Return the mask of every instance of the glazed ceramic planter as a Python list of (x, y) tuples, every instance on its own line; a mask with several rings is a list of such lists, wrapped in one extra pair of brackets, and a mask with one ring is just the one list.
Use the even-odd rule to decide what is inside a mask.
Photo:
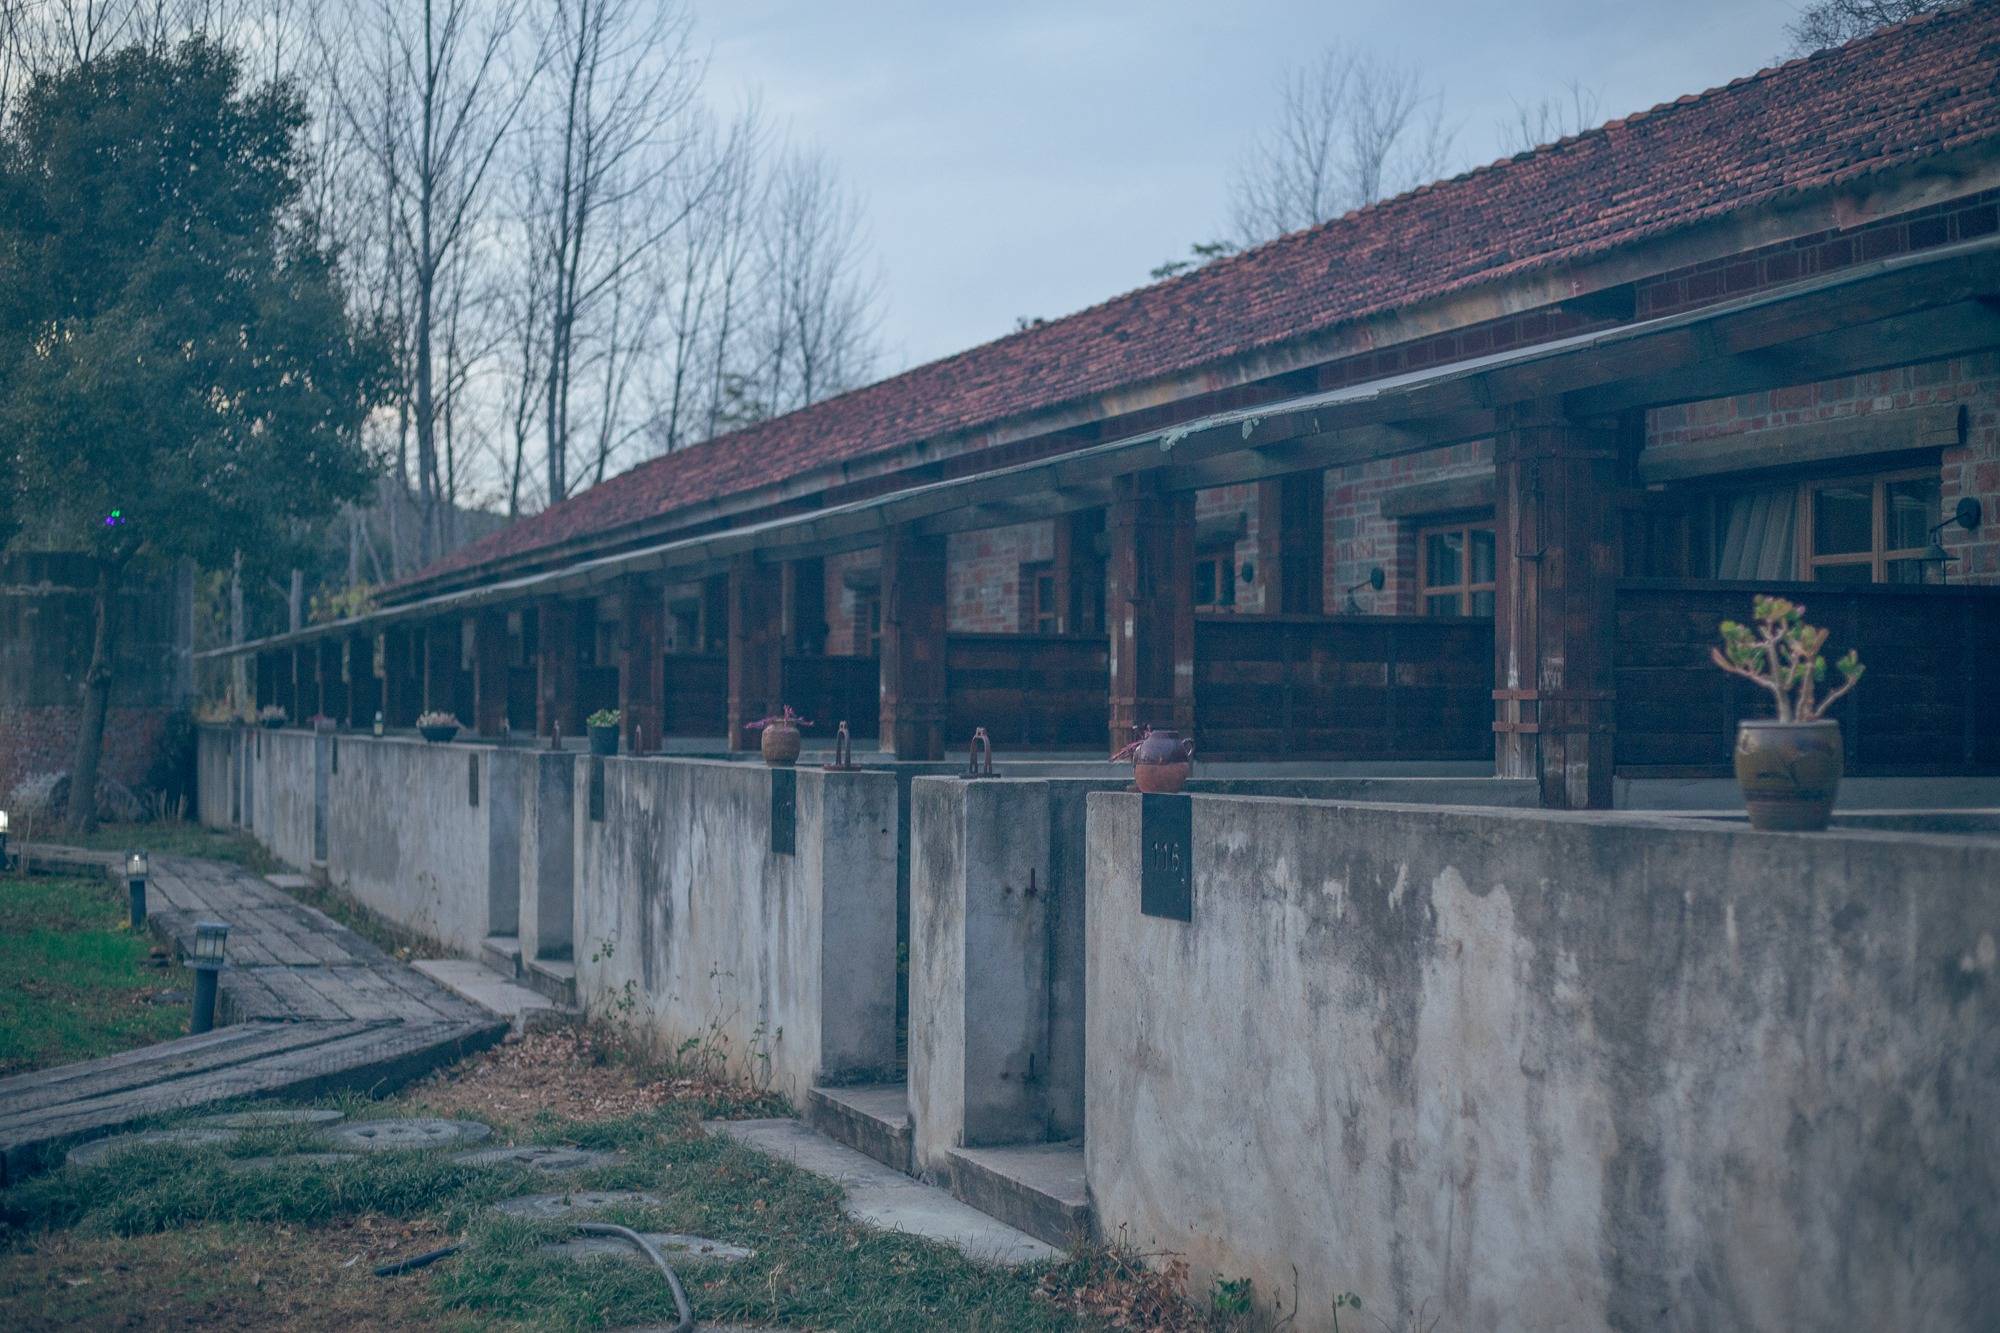
[(615, 725), (607, 726), (590, 725), (588, 729), (589, 735), (589, 750), (592, 755), (609, 757), (619, 754), (619, 727)]
[(1752, 827), (1764, 831), (1821, 831), (1828, 826), (1844, 768), (1841, 732), (1837, 721), (1823, 719), (1807, 723), (1788, 723), (1771, 720), (1741, 721), (1734, 753), (1734, 767)]
[(1192, 739), (1180, 739), (1173, 731), (1152, 731), (1139, 743), (1133, 753), (1135, 783), (1143, 794), (1170, 794), (1182, 791), (1191, 773), (1194, 748)]
[(460, 730), (459, 726), (450, 725), (446, 726), (424, 726), (419, 728), (420, 734), (425, 741), (434, 744), (445, 743), (453, 740)]
[(772, 722), (761, 729), (761, 751), (766, 764), (775, 767), (787, 767), (795, 764), (801, 751), (802, 739), (798, 726), (782, 722)]

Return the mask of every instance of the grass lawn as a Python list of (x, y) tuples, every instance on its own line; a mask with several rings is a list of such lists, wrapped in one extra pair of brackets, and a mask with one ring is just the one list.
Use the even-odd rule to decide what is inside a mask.
[[(126, 930), (126, 893), (107, 879), (39, 877), (0, 877), (0, 1075), (86, 1059), (186, 1034), (191, 977), (179, 967), (151, 965), (152, 937)], [(148, 998), (168, 990), (183, 996), (177, 1003), (153, 1004)]]
[(143, 847), (153, 854), (192, 856), (241, 865), (260, 875), (280, 868), (260, 844), (243, 833), (212, 830), (192, 821), (161, 820), (149, 822), (104, 824), (90, 834), (78, 834), (60, 826), (29, 831), (17, 830), (25, 840), (105, 851), (122, 851)]
[[(752, 1248), (753, 1258), (728, 1267), (676, 1263), (700, 1321), (851, 1330), (1200, 1330), (1235, 1326), (1187, 1303), (1119, 1258), (1094, 1251), (1023, 1271), (985, 1267), (942, 1245), (865, 1228), (843, 1215), (837, 1186), (703, 1132), (699, 1118), (716, 1110), (714, 1088), (686, 1090), (565, 1034), (543, 1034), (484, 1053), (385, 1102), (332, 1101), (353, 1116), (430, 1113), (482, 1119), (496, 1126), (496, 1140), (620, 1149), (628, 1160), (568, 1178), (452, 1164), (445, 1153), (375, 1154), (332, 1166), (232, 1174), (223, 1161), (307, 1145), (302, 1130), (263, 1131), (205, 1155), (136, 1154), (91, 1170), (45, 1173), (0, 1194), (0, 1325), (11, 1328), (138, 1327), (541, 1329), (624, 1328), (673, 1318), (671, 1297), (653, 1269), (612, 1259), (579, 1265), (538, 1252), (566, 1228), (499, 1217), (484, 1206), (497, 1200), (570, 1187), (648, 1191), (658, 1202), (603, 1215), (643, 1230), (689, 1232)], [(466, 1248), (435, 1266), (389, 1280), (372, 1276), (373, 1266), (457, 1241)]]

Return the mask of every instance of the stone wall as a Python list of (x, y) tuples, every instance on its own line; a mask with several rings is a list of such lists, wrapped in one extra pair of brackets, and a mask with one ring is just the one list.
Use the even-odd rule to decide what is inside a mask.
[(1306, 1329), (1330, 1329), (1335, 1295), (1352, 1290), (1394, 1327), (1417, 1311), (1449, 1328), (1965, 1328), (1990, 1326), (1990, 1271), (2000, 1234), (2000, 1146), (1988, 1124), (2000, 1081), (2000, 838), (1846, 831), (1812, 836), (1756, 835), (1734, 821), (1366, 806), (1193, 796), (1192, 921), (1141, 915), (1142, 797), (1104, 792), (1089, 798), (1087, 1164), (1098, 1227), (1140, 1249), (1187, 1255), (1197, 1283), (1244, 1276)]

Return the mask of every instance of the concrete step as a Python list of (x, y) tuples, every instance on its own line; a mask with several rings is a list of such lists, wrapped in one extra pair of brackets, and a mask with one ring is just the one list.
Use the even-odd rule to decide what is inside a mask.
[(806, 1097), (805, 1120), (815, 1129), (837, 1141), (901, 1172), (911, 1172), (913, 1134), (905, 1082), (839, 1087), (812, 1087)]
[(1010, 1266), (1059, 1258), (1055, 1248), (950, 1196), (947, 1192), (918, 1181), (824, 1135), (795, 1119), (710, 1122), (705, 1128), (755, 1150), (780, 1158), (842, 1185), (845, 1195), (844, 1208), (848, 1215), (870, 1226), (917, 1235), (949, 1244), (976, 1260)]
[(510, 981), (519, 981), (522, 975), (521, 950), (518, 937), (505, 935), (487, 936), (482, 942), (479, 960), (487, 967)]
[(949, 1149), (951, 1193), (977, 1209), (1051, 1245), (1064, 1248), (1092, 1237), (1092, 1220), (1086, 1185), (1084, 1151), (1080, 1141)]
[(463, 998), (507, 1020), (516, 1033), (543, 1030), (573, 1021), (577, 1016), (573, 1007), (560, 1006), (542, 994), (498, 975), (483, 962), (461, 959), (416, 960), (414, 968)]
[(572, 1008), (577, 1007), (576, 971), (574, 961), (536, 958), (526, 961), (522, 978), (526, 985), (558, 1004)]

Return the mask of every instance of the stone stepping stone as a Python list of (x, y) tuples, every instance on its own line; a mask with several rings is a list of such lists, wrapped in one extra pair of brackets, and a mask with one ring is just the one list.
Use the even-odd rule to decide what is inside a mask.
[(343, 1124), (328, 1131), (326, 1138), (336, 1148), (358, 1151), (405, 1151), (453, 1147), (478, 1142), (492, 1135), (491, 1127), (479, 1122), (432, 1118), (368, 1120)]
[(66, 1156), (67, 1166), (78, 1168), (98, 1166), (115, 1155), (128, 1149), (147, 1147), (172, 1148), (196, 1148), (226, 1144), (241, 1136), (239, 1131), (223, 1128), (183, 1128), (178, 1129), (147, 1131), (116, 1135), (96, 1140), (71, 1149)]
[(346, 1162), (360, 1160), (360, 1154), (336, 1152), (308, 1152), (302, 1153), (225, 1160), (224, 1167), (233, 1172), (246, 1174), (294, 1166), (330, 1167)]
[(199, 1126), (212, 1126), (231, 1129), (244, 1130), (301, 1125), (330, 1125), (345, 1119), (345, 1112), (329, 1109), (299, 1108), (263, 1109), (200, 1117), (190, 1123)]
[[(753, 1250), (706, 1238), (678, 1233), (642, 1233), (672, 1265), (713, 1263), (725, 1265), (753, 1257)], [(540, 1254), (579, 1261), (607, 1258), (616, 1258), (650, 1265), (650, 1260), (637, 1248), (622, 1239), (606, 1236), (581, 1235), (539, 1247)]]
[(658, 1206), (664, 1202), (659, 1196), (639, 1191), (574, 1191), (568, 1193), (533, 1195), (502, 1201), (493, 1205), (494, 1211), (513, 1217), (535, 1220), (560, 1220), (581, 1214), (594, 1214), (612, 1208)]
[(568, 1172), (623, 1163), (626, 1155), (616, 1152), (555, 1146), (522, 1145), (497, 1147), (456, 1154), (452, 1159), (456, 1163), (473, 1166), (502, 1166), (513, 1165), (550, 1173)]

